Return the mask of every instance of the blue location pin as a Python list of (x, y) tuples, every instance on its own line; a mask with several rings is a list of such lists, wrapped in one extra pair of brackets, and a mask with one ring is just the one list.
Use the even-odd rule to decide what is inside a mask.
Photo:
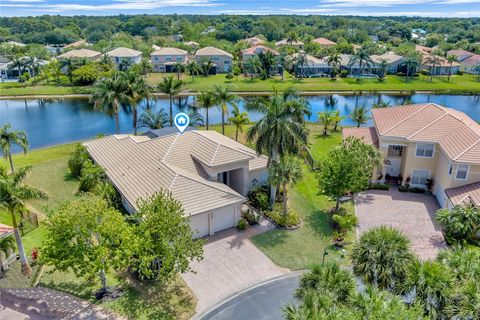
[(175, 115), (174, 121), (175, 125), (181, 134), (185, 131), (189, 124), (189, 117), (187, 114), (183, 113), (179, 113)]

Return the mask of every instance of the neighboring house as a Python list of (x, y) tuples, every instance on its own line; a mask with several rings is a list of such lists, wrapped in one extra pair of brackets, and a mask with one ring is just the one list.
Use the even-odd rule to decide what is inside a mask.
[(214, 26), (210, 26), (208, 27), (200, 33), (202, 34), (200, 35), (207, 35), (216, 31), (216, 28)]
[(184, 42), (184, 44), (192, 48), (197, 48), (199, 47), (199, 43), (192, 41), (188, 41)]
[(427, 47), (419, 45), (415, 45), (415, 51), (419, 52), (420, 54), (425, 55), (432, 54), (432, 53), (434, 49), (432, 48)]
[(172, 67), (177, 63), (181, 63), (183, 64), (187, 62), (187, 58), (188, 52), (184, 50), (176, 48), (170, 47), (166, 47), (152, 53), (151, 56), (151, 61), (153, 65), (153, 71), (160, 72), (175, 72)]
[(448, 55), (452, 55), (456, 56), (458, 61), (460, 62), (474, 55), (476, 55), (475, 54), (465, 50), (459, 49), (461, 50), (451, 50), (447, 52)]
[(123, 60), (128, 60), (131, 65), (140, 63), (142, 59), (142, 52), (133, 49), (122, 47), (118, 47), (106, 53), (107, 56), (110, 56), (117, 67), (121, 64)]
[(476, 201), (476, 205), (480, 205), (480, 141), (480, 125), (474, 121), (462, 112), (444, 107), (431, 103), (372, 109), (373, 128), (344, 128), (343, 137), (354, 136), (362, 138), (368, 143), (375, 144), (382, 153), (384, 160), (383, 168), (378, 168), (374, 179), (384, 181), (387, 176), (399, 177), (404, 184), (409, 183), (410, 187), (425, 188), (433, 180), (432, 191), (441, 206), (447, 208), (472, 199)]
[(100, 52), (92, 50), (86, 49), (76, 49), (65, 52), (57, 57), (58, 60), (62, 60), (71, 58), (76, 59), (83, 59), (90, 60), (92, 61), (97, 59), (100, 58), (101, 54)]
[(251, 37), (244, 40), (243, 40), (248, 46), (252, 47), (264, 44), (266, 41), (260, 38), (256, 37)]
[(460, 64), (460, 70), (464, 72), (473, 74), (477, 74), (480, 72), (478, 71), (474, 71), (475, 66), (479, 64), (480, 64), (480, 55), (475, 54), (465, 50), (451, 50), (447, 53), (453, 55), (454, 55), (458, 58), (457, 59)]
[[(3, 271), (8, 268), (8, 267), (12, 262), (16, 260), (17, 256), (13, 248), (7, 248), (6, 250), (0, 249), (1, 260), (2, 264), (1, 269), (2, 267), (2, 274), (3, 276)], [(3, 224), (0, 223), (0, 241), (8, 237), (13, 237), (14, 235), (14, 231), (13, 227)]]
[(88, 42), (84, 39), (82, 39), (75, 42), (68, 44), (63, 47), (63, 49), (73, 48), (76, 47), (87, 46), (91, 46), (92, 44)]
[(375, 78), (378, 73), (378, 67), (376, 63), (375, 62), (369, 66), (368, 67), (364, 66), (360, 67), (359, 63), (357, 62), (351, 65), (350, 66), (350, 61), (352, 57), (352, 55), (348, 54), (342, 54), (340, 55), (341, 59), (341, 68), (347, 70), (349, 70), (350, 74), (355, 76), (362, 75), (366, 77), (375, 76)]
[(163, 48), (159, 46), (158, 46), (154, 44), (153, 44), (151, 48), (154, 50), (152, 51), (157, 51)]
[(84, 144), (93, 160), (104, 169), (109, 179), (120, 194), (126, 210), (132, 213), (138, 210), (138, 201), (162, 190), (170, 192), (182, 205), (186, 215), (191, 219), (190, 224), (192, 231), (196, 231), (195, 237), (212, 235), (219, 231), (236, 226), (241, 216), (241, 207), (246, 200), (244, 196), (253, 187), (267, 182), (267, 157), (258, 156), (255, 151), (214, 131), (194, 130), (187, 131), (182, 134), (172, 132), (171, 128), (152, 130), (143, 136), (123, 135), (115, 135), (89, 141)]
[(395, 74), (400, 71), (399, 70), (403, 63), (404, 63), (405, 59), (404, 57), (393, 53), (394, 52), (390, 52), (380, 55), (372, 55), (371, 57), (374, 62), (378, 64), (382, 61), (382, 59), (387, 61), (389, 65), (387, 72), (391, 74)]
[(206, 47), (200, 49), (196, 51), (195, 55), (195, 59), (199, 62), (205, 59), (211, 59), (214, 64), (214, 67), (211, 73), (226, 73), (231, 71), (233, 67), (232, 65), (233, 61), (233, 55), (227, 52), (217, 48), (213, 47)]
[(319, 59), (311, 55), (305, 54), (305, 60), (306, 62), (303, 66), (296, 62), (300, 54), (301, 53), (296, 53), (289, 56), (290, 60), (293, 64), (294, 69), (295, 69), (297, 74), (304, 75), (308, 77), (318, 77), (329, 76), (332, 70), (332, 66), (328, 65), (327, 59)]
[[(440, 56), (429, 54), (431, 55), (422, 55), (422, 61), (421, 68), (428, 71), (434, 75), (453, 75), (457, 73), (460, 69), (460, 63), (456, 62), (451, 63), (446, 59)], [(433, 56), (437, 60), (434, 64), (433, 60)]]
[(279, 48), (286, 46), (291, 46), (296, 47), (299, 49), (303, 49), (304, 43), (300, 41), (288, 41), (286, 38), (275, 43), (275, 46)]
[(421, 40), (425, 39), (427, 34), (427, 31), (422, 29), (416, 28), (411, 30), (411, 35), (412, 39)]
[(312, 42), (315, 43), (319, 44), (322, 47), (326, 48), (331, 47), (336, 45), (337, 43), (325, 38), (320, 37), (320, 38), (313, 39)]
[(244, 63), (249, 59), (263, 52), (271, 52), (274, 56), (278, 56), (279, 54), (278, 52), (268, 47), (261, 45), (257, 45), (241, 51), (242, 60)]

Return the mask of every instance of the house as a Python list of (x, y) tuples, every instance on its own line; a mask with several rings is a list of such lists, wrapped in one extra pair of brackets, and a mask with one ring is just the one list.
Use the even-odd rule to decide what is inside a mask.
[(428, 31), (418, 28), (416, 28), (411, 30), (411, 38), (415, 40), (422, 40), (426, 38), (427, 32)]
[(197, 48), (199, 47), (199, 43), (192, 41), (188, 41), (184, 42), (184, 44), (192, 48)]
[(341, 68), (349, 71), (351, 75), (355, 75), (356, 76), (361, 75), (365, 77), (376, 77), (378, 73), (378, 66), (375, 62), (367, 67), (368, 66), (364, 66), (360, 67), (359, 63), (357, 62), (350, 64), (352, 57), (352, 55), (348, 54), (342, 54), (340, 55), (341, 61)]
[(184, 50), (176, 48), (171, 47), (167, 47), (156, 51), (151, 54), (151, 60), (153, 67), (153, 71), (160, 72), (175, 72), (172, 67), (177, 63), (181, 63), (183, 64), (187, 62), (187, 58), (188, 52)]
[(252, 47), (264, 44), (266, 41), (260, 38), (256, 37), (251, 37), (244, 40), (243, 40), (248, 46)]
[(213, 62), (214, 66), (211, 71), (211, 73), (226, 73), (231, 71), (233, 67), (232, 65), (233, 61), (233, 55), (227, 52), (217, 48), (213, 47), (206, 47), (200, 49), (196, 51), (195, 55), (195, 59), (197, 62), (201, 62), (205, 60), (210, 60)]
[(480, 125), (462, 112), (431, 103), (372, 109), (373, 128), (344, 128), (343, 137), (355, 136), (377, 146), (384, 158), (383, 167), (376, 170), (374, 179), (384, 181), (387, 176), (398, 177), (403, 184), (409, 183), (410, 187), (421, 188), (427, 188), (427, 184), (432, 184), (431, 188), (441, 207), (450, 208), (463, 202), (472, 200), (479, 207), (480, 183)]
[(432, 48), (427, 47), (419, 45), (415, 45), (415, 51), (423, 55), (428, 55), (433, 53), (434, 49)]
[(452, 55), (456, 56), (457, 60), (460, 62), (474, 55), (476, 55), (475, 54), (465, 50), (461, 49), (459, 50), (451, 50), (447, 52), (448, 55)]
[[(0, 249), (1, 261), (2, 265), (0, 266), (1, 270), (1, 274), (3, 277), (3, 273), (8, 267), (12, 262), (16, 260), (17, 256), (13, 248), (8, 248), (4, 249)], [(8, 237), (13, 237), (14, 235), (14, 231), (13, 227), (3, 224), (0, 223), (0, 240), (2, 240)]]
[(72, 48), (84, 46), (91, 46), (92, 44), (88, 42), (84, 39), (82, 39), (75, 42), (68, 44), (63, 47), (63, 49), (67, 49)]
[(290, 41), (286, 39), (284, 39), (275, 43), (275, 45), (278, 49), (279, 48), (286, 46), (291, 46), (296, 47), (299, 49), (303, 49), (304, 43), (300, 41)]
[(278, 56), (279, 54), (278, 52), (268, 47), (261, 45), (257, 45), (241, 51), (242, 60), (244, 63), (249, 59), (261, 53), (266, 52), (271, 52), (274, 56)]
[(27, 46), (26, 45), (26, 44), (14, 41), (8, 41), (4, 43), (10, 45), (12, 46), (23, 47)]
[(157, 45), (153, 44), (151, 48), (154, 50), (152, 51), (157, 51), (161, 49), (161, 47)]
[(321, 47), (326, 48), (331, 47), (336, 45), (337, 43), (325, 38), (320, 37), (320, 38), (313, 39), (312, 42), (320, 45)]
[(201, 35), (207, 35), (216, 31), (216, 28), (213, 26), (208, 26), (206, 29), (201, 32)]
[(122, 47), (118, 47), (106, 53), (107, 56), (110, 56), (117, 67), (117, 69), (122, 62), (123, 61), (127, 61), (131, 65), (140, 63), (142, 59), (142, 52), (133, 49)]
[(244, 196), (253, 187), (267, 183), (267, 157), (258, 156), (255, 151), (214, 131), (189, 130), (180, 135), (171, 128), (153, 130), (142, 136), (124, 135), (114, 135), (89, 141), (84, 144), (93, 160), (104, 169), (108, 177), (121, 196), (123, 204), (128, 212), (134, 213), (138, 208), (138, 201), (161, 190), (169, 191), (175, 199), (181, 203), (186, 215), (191, 219), (190, 224), (192, 231), (196, 231), (195, 237), (212, 235), (219, 231), (236, 226), (241, 216), (241, 206), (246, 200)]
[(391, 74), (395, 74), (400, 71), (399, 70), (403, 63), (404, 63), (405, 59), (404, 57), (393, 53), (394, 52), (388, 52), (381, 55), (372, 55), (371, 57), (374, 62), (378, 64), (383, 60), (385, 60), (389, 65), (387, 72)]
[(305, 64), (301, 65), (295, 62), (302, 53), (296, 53), (289, 56), (289, 59), (293, 62), (293, 66), (296, 74), (299, 74), (308, 77), (319, 77), (328, 76), (331, 74), (333, 66), (329, 65), (326, 59), (320, 59), (310, 55), (304, 53)]
[(101, 55), (101, 53), (97, 51), (86, 49), (73, 49), (62, 54), (57, 57), (58, 60), (63, 60), (71, 58), (76, 59), (84, 59), (92, 61), (98, 59)]
[(474, 54), (476, 55), (471, 56), (460, 62), (460, 70), (465, 72), (467, 73), (476, 74), (480, 74), (480, 69), (479, 71), (478, 67), (480, 64), (480, 55)]
[(423, 55), (422, 60), (421, 69), (428, 70), (431, 74), (436, 75), (452, 75), (457, 73), (460, 69), (460, 63), (456, 62), (451, 63), (446, 59), (440, 56), (435, 55), (431, 54), (432, 55)]

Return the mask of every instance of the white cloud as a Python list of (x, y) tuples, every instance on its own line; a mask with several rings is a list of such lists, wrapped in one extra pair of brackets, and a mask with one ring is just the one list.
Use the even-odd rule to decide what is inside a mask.
[(479, 3), (480, 5), (480, 0), (323, 0), (321, 5), (316, 7), (361, 7), (365, 6), (380, 7), (387, 7), (403, 5), (418, 5), (422, 4), (437, 5), (449, 5), (471, 3)]

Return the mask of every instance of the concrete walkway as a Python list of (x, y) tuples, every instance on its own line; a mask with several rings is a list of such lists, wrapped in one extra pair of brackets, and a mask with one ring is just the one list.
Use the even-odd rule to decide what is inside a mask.
[(192, 262), (191, 266), (194, 272), (183, 274), (183, 278), (198, 299), (196, 311), (201, 312), (217, 304), (224, 298), (253, 285), (289, 272), (289, 270), (277, 266), (254, 245), (248, 238), (254, 235), (273, 229), (273, 225), (268, 220), (262, 220), (259, 226), (251, 227), (244, 232), (240, 232), (233, 228), (218, 233), (208, 239), (204, 249), (204, 259), (199, 262)]

